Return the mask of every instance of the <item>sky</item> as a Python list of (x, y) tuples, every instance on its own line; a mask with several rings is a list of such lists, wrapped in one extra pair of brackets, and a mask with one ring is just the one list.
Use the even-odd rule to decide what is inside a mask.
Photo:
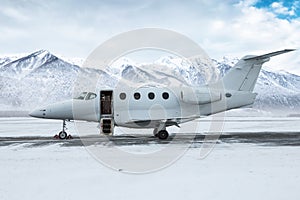
[[(275, 0), (191, 0), (184, 1), (180, 0), (154, 0), (150, 1), (130, 0), (46, 0), (0, 0), (0, 55), (8, 54), (29, 53), (42, 49), (46, 49), (52, 53), (66, 57), (85, 58), (100, 44), (114, 36), (127, 31), (142, 28), (160, 28), (172, 30), (185, 35), (199, 44), (207, 53), (210, 57), (220, 60), (223, 56), (240, 57), (248, 54), (257, 55), (287, 48), (300, 48), (300, 0), (289, 1)], [(285, 70), (300, 75), (300, 50), (292, 53), (272, 58), (267, 67), (279, 70)]]

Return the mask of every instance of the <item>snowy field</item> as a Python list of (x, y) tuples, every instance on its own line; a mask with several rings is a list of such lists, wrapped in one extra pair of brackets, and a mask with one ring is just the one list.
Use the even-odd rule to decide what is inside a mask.
[[(0, 118), (0, 200), (23, 199), (117, 199), (234, 199), (299, 199), (300, 195), (299, 187), (300, 179), (300, 140), (297, 136), (300, 129), (300, 118), (260, 117), (226, 117), (224, 124), (223, 135), (234, 135), (233, 139), (220, 138), (207, 158), (200, 159), (200, 152), (203, 143), (197, 142), (177, 161), (168, 167), (152, 173), (142, 174), (130, 174), (110, 169), (102, 164), (81, 145), (64, 145), (67, 141), (50, 142), (52, 136), (59, 132), (62, 125), (60, 121), (48, 120), (42, 120), (31, 118)], [(151, 138), (151, 130), (148, 137), (152, 144), (142, 143), (131, 148), (127, 145), (122, 144), (123, 147), (138, 151), (160, 148), (171, 144), (157, 143)], [(210, 118), (200, 119), (201, 129), (205, 134), (209, 134)], [(281, 136), (276, 139), (288, 140), (284, 145), (276, 141), (272, 143), (265, 143), (266, 136), (271, 137)], [(68, 123), (69, 132), (76, 136), (76, 129), (73, 123)], [(48, 141), (35, 146), (30, 144), (34, 144), (38, 140), (32, 139), (39, 137)], [(19, 138), (17, 142), (5, 143), (6, 137)], [(116, 137), (122, 137), (123, 129), (116, 129)], [(244, 135), (248, 137), (252, 134), (255, 140), (245, 140)], [(103, 149), (112, 147), (99, 144)], [(196, 122), (190, 122), (191, 127)], [(133, 140), (140, 140), (138, 136)]]

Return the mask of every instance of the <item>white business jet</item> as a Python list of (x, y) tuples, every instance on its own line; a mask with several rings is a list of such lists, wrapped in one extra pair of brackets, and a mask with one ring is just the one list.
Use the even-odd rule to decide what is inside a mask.
[(34, 110), (29, 115), (33, 117), (49, 119), (56, 119), (63, 120), (63, 126), (62, 130), (58, 135), (60, 139), (67, 139), (67, 133), (65, 132), (66, 120), (78, 120), (91, 121), (100, 123), (101, 134), (112, 135), (114, 131), (114, 126), (133, 128), (150, 128), (154, 129), (153, 134), (161, 140), (167, 139), (169, 135), (166, 128), (170, 126), (178, 126), (183, 123), (202, 117), (232, 109), (245, 107), (253, 104), (257, 94), (253, 92), (262, 64), (270, 60), (270, 57), (289, 52), (296, 49), (287, 49), (258, 56), (244, 56), (222, 79), (215, 83), (205, 85), (201, 87), (181, 87), (179, 88), (147, 86), (136, 88), (129, 87), (125, 88), (106, 89), (95, 92), (82, 92), (79, 96), (74, 99), (49, 105), (45, 107)]

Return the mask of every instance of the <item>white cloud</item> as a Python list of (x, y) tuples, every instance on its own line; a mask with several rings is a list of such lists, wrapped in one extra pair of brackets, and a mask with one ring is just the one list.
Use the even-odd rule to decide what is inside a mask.
[(13, 7), (9, 7), (1, 6), (0, 9), (0, 13), (6, 16), (11, 19), (23, 22), (28, 20), (28, 17), (26, 15), (15, 8)]
[[(221, 0), (163, 1), (156, 0), (149, 2), (129, 0), (102, 1), (90, 0), (84, 2), (74, 3), (70, 0), (54, 1), (39, 1), (35, 0), (27, 1), (4, 1), (3, 7), (19, 11), (0, 12), (1, 53), (16, 53), (29, 52), (42, 48), (67, 57), (86, 57), (93, 49), (104, 41), (117, 34), (134, 29), (148, 27), (164, 28), (174, 30), (187, 36), (199, 43), (212, 58), (220, 58), (227, 54), (240, 57), (246, 54), (258, 54), (285, 48), (300, 48), (300, 18), (295, 18), (288, 20), (277, 18), (274, 10), (258, 9), (253, 6), (258, 0), (247, 0), (243, 1), (235, 0), (225, 1)], [(268, 65), (272, 67), (278, 67), (300, 73), (299, 63), (300, 59), (300, 51), (272, 59)], [(296, 4), (286, 11), (279, 6), (275, 4), (276, 9), (286, 12), (296, 9)], [(21, 18), (18, 14), (24, 15), (26, 20), (20, 22)]]
[(271, 5), (271, 7), (276, 14), (280, 14), (285, 15), (293, 16), (295, 15), (295, 11), (293, 7), (290, 9), (284, 6), (283, 3), (284, 2), (273, 2)]

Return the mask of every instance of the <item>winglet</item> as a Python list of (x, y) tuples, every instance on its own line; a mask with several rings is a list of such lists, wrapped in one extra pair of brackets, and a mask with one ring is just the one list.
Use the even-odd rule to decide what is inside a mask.
[(248, 60), (255, 60), (253, 59), (258, 60), (265, 59), (269, 58), (273, 56), (276, 56), (281, 54), (290, 52), (295, 50), (297, 49), (286, 49), (278, 51), (277, 51), (270, 53), (258, 56), (251, 56), (243, 58), (243, 60), (247, 61)]

